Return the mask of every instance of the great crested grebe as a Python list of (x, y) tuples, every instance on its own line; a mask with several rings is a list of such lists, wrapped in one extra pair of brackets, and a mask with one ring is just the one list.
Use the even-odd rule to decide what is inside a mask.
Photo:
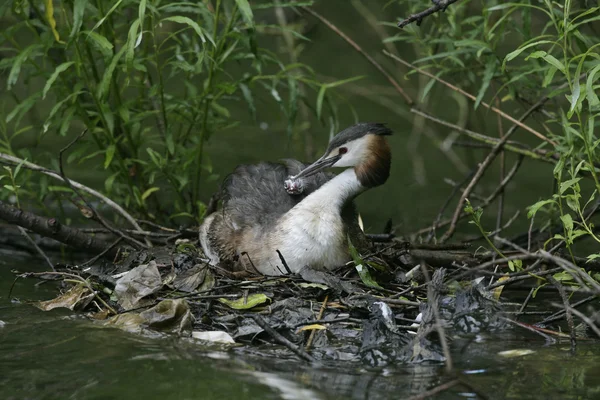
[[(200, 227), (200, 240), (203, 250), (213, 265), (220, 265), (233, 272), (261, 273), (265, 275), (283, 275), (288, 270), (296, 274), (305, 266), (317, 269), (332, 269), (343, 265), (351, 260), (348, 244), (347, 234), (353, 241), (364, 237), (358, 223), (358, 218), (353, 199), (366, 190), (383, 184), (389, 177), (391, 161), (391, 151), (385, 136), (393, 132), (380, 123), (358, 123), (337, 134), (330, 142), (324, 155), (309, 166), (295, 160), (284, 160), (284, 164), (263, 162), (255, 165), (241, 165), (223, 182), (221, 195), (223, 200), (222, 208), (208, 216)], [(321, 172), (328, 167), (348, 167), (337, 175)]]

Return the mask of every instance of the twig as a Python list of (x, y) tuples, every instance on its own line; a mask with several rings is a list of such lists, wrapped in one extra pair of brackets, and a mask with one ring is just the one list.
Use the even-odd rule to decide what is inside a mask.
[(569, 311), (576, 315), (577, 316), (585, 322), (596, 334), (600, 339), (600, 329), (596, 326), (592, 320), (579, 311), (575, 309), (572, 307), (568, 307)]
[(437, 296), (435, 296), (432, 284), (427, 267), (424, 262), (420, 261), (421, 269), (427, 283), (427, 296), (429, 303), (432, 308), (434, 314), (435, 320), (435, 328), (438, 334), (442, 347), (443, 352), (445, 357), (445, 363), (447, 372), (451, 372), (453, 368), (452, 358), (450, 352), (446, 336), (442, 325), (441, 318), (439, 312), (439, 306), (437, 300)]
[(418, 394), (419, 395), (412, 396), (405, 400), (423, 400), (435, 395), (439, 393), (447, 390), (461, 383), (461, 381), (457, 379), (453, 379), (453, 380), (437, 386), (432, 389), (426, 391)]
[(555, 286), (558, 291), (563, 302), (564, 309), (565, 311), (565, 315), (569, 329), (570, 341), (571, 346), (570, 349), (572, 355), (574, 355), (576, 351), (576, 335), (572, 312), (571, 313), (569, 301), (565, 290), (563, 285), (552, 276), (550, 274), (547, 278), (549, 282)]
[(455, 184), (450, 194), (446, 199), (439, 211), (429, 233), (429, 234), (425, 240), (425, 242), (430, 242), (435, 236), (437, 227), (442, 217), (450, 203), (454, 197), (458, 192), (463, 184), (467, 182), (468, 180), (472, 178), (476, 171), (472, 169), (465, 177), (462, 181)]
[[(543, 320), (537, 323), (536, 325), (544, 325), (558, 320), (562, 318), (564, 313), (565, 313), (565, 310), (561, 310), (547, 317)], [(592, 295), (590, 296), (585, 298), (579, 301), (572, 304), (571, 306), (572, 310), (581, 305), (591, 301), (597, 299), (597, 295)]]
[(596, 294), (600, 294), (600, 284), (586, 273), (576, 266), (567, 260), (557, 256), (555, 256), (544, 250), (539, 250), (540, 256), (544, 259), (552, 262), (571, 274), (571, 275), (579, 284), (583, 288), (587, 288), (583, 281), (584, 281), (590, 286), (594, 289)]
[[(125, 218), (133, 227), (139, 231), (143, 230), (138, 224), (135, 219), (120, 206), (112, 200), (98, 192), (76, 181), (70, 180), (72, 186), (89, 194), (99, 199), (115, 210), (119, 214)], [(24, 168), (38, 172), (64, 182), (64, 178), (58, 173), (27, 161), (4, 153), (0, 153), (0, 159), (8, 162), (12, 164), (20, 164)]]
[(284, 267), (288, 274), (288, 275), (292, 275), (292, 272), (289, 267), (286, 261), (281, 252), (277, 249), (276, 251)]
[(28, 234), (24, 228), (20, 226), (18, 226), (18, 228), (20, 232), (31, 244), (35, 249), (42, 257), (50, 267), (53, 272), (57, 272), (53, 264), (49, 258), (37, 244)]
[(42, 217), (6, 204), (0, 201), (0, 218), (10, 223), (24, 228), (43, 236), (51, 238), (63, 243), (77, 248), (101, 252), (107, 247), (107, 243), (93, 236), (85, 234), (75, 228), (61, 224), (56, 218), (48, 218)]
[(267, 323), (260, 315), (254, 314), (247, 315), (254, 320), (260, 327), (278, 342), (286, 347), (301, 358), (307, 361), (315, 363), (317, 361), (309, 354), (300, 348), (280, 334), (274, 329), (270, 326)]
[(121, 242), (122, 238), (118, 237), (117, 239), (104, 250), (89, 260), (81, 264), (80, 267), (85, 267), (94, 263), (99, 259), (105, 255)]
[(439, 11), (444, 12), (449, 5), (454, 3), (459, 0), (431, 0), (435, 5), (427, 9), (416, 14), (412, 14), (407, 18), (399, 22), (398, 22), (397, 26), (401, 29), (410, 24), (416, 21), (418, 27), (420, 26), (424, 18)]
[[(506, 176), (502, 183), (496, 188), (494, 192), (484, 199), (483, 203), (479, 205), (480, 208), (484, 208), (488, 206), (492, 203), (505, 187), (514, 177), (519, 169), (523, 161), (523, 157), (519, 157), (513, 167)], [(448, 219), (437, 224), (437, 228), (439, 228), (450, 224), (452, 220)], [(415, 234), (422, 234), (430, 231), (433, 227), (427, 227), (416, 232)], [(459, 219), (465, 218), (468, 214), (464, 211), (459, 215)]]
[[(324, 300), (323, 301), (322, 306), (319, 312), (317, 319), (317, 321), (321, 322), (325, 310), (327, 306), (328, 299), (328, 295), (326, 295)], [(306, 344), (305, 349), (307, 351), (309, 350), (312, 344), (315, 334), (316, 330), (312, 330), (310, 334)]]
[(63, 163), (63, 156), (64, 152), (74, 145), (80, 138), (84, 136), (88, 129), (85, 129), (81, 134), (74, 139), (66, 146), (59, 151), (59, 166), (60, 174), (66, 184), (85, 204), (92, 213), (92, 217), (107, 229), (111, 231), (114, 234), (123, 238), (136, 247), (143, 248), (147, 248), (152, 246), (147, 238), (147, 246), (137, 240), (127, 235), (122, 231), (112, 228), (100, 215), (96, 210), (74, 186), (72, 185), (70, 180), (64, 172)]
[(542, 331), (543, 328), (541, 328), (528, 324), (517, 321), (504, 317), (499, 317), (503, 320), (520, 327), (530, 331), (539, 335), (545, 338), (547, 342), (552, 343), (556, 343), (556, 339), (547, 334)]
[[(476, 101), (476, 97), (469, 93), (428, 72), (415, 66), (392, 54), (384, 50), (383, 53), (404, 65), (441, 83), (448, 87), (454, 91), (463, 95), (473, 101)], [(500, 115), (504, 118), (533, 134), (540, 139), (556, 147), (556, 143), (539, 132), (512, 117), (501, 110), (481, 100), (480, 104)]]
[(368, 54), (355, 42), (332, 23), (324, 17), (309, 7), (300, 7), (305, 11), (309, 13), (318, 19), (343, 39), (362, 55), (381, 73), (404, 98), (405, 102), (410, 106), (414, 103), (410, 96), (406, 93), (394, 78), (376, 61)]
[[(501, 140), (478, 133), (441, 119), (415, 108), (411, 108), (411, 112), (424, 117), (439, 124), (453, 129), (465, 134), (471, 138), (493, 146), (494, 146)], [(523, 155), (536, 160), (554, 164), (554, 161), (559, 158), (541, 150), (531, 150), (513, 145), (505, 144), (502, 149)]]
[[(443, 242), (450, 238), (456, 229), (456, 224), (461, 213), (466, 199), (479, 181), (487, 169), (495, 159), (509, 138), (517, 131), (518, 123), (521, 123), (528, 118), (531, 114), (544, 105), (549, 98), (545, 96), (527, 110), (525, 112), (513, 126), (503, 135), (484, 160), (479, 166), (469, 185), (464, 190), (455, 210), (449, 227), (440, 240), (442, 242)], [(501, 214), (499, 210), (499, 218), (501, 218)], [(501, 190), (500, 194), (505, 192)]]
[(50, 275), (54, 275), (72, 278), (86, 286), (98, 301), (99, 301), (111, 312), (115, 315), (119, 314), (115, 310), (102, 299), (92, 287), (89, 281), (80, 276), (76, 274), (69, 273), (63, 272), (42, 272), (38, 273), (26, 273), (21, 275), (25, 277), (32, 276), (36, 277), (39, 276)]

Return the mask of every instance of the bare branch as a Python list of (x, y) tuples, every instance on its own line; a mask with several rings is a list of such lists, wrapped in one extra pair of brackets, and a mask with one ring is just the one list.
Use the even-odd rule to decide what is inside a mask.
[(459, 0), (431, 0), (435, 5), (421, 12), (411, 15), (407, 18), (399, 22), (397, 26), (400, 28), (403, 28), (411, 23), (416, 22), (418, 27), (420, 26), (424, 18), (439, 11), (444, 12), (449, 5), (454, 3)]
[(410, 96), (406, 93), (395, 79), (376, 61), (368, 54), (354, 41), (332, 23), (324, 17), (310, 8), (308, 7), (302, 7), (302, 9), (317, 18), (329, 28), (342, 38), (369, 61), (376, 69), (382, 73), (392, 85), (404, 98), (407, 104), (411, 105), (414, 103)]
[[(125, 218), (137, 231), (143, 231), (143, 230), (132, 216), (128, 213), (120, 206), (109, 198), (103, 195), (95, 190), (75, 181), (70, 180), (72, 186), (89, 194), (99, 199), (115, 210), (119, 214)], [(64, 178), (58, 173), (22, 159), (4, 153), (0, 153), (0, 160), (6, 161), (12, 165), (17, 165), (21, 164), (23, 168), (29, 169), (38, 172), (40, 172), (55, 179), (65, 182)]]
[[(45, 218), (26, 211), (24, 211), (0, 201), (0, 218), (12, 224), (20, 226), (43, 236), (49, 237), (73, 247), (100, 252), (104, 251), (110, 244), (103, 241), (91, 235), (88, 235), (75, 228), (64, 225), (54, 218)], [(115, 251), (111, 251), (113, 256)]]

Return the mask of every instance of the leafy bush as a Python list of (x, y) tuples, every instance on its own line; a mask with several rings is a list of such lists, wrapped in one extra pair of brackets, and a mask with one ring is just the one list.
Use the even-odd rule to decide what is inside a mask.
[[(216, 178), (205, 154), (205, 144), (210, 137), (237, 124), (239, 119), (230, 112), (230, 105), (245, 102), (252, 116), (256, 113), (255, 98), (260, 91), (276, 99), (291, 131), (296, 123), (299, 104), (309, 100), (298, 90), (301, 86), (314, 89), (315, 95), (322, 89), (311, 68), (299, 63), (285, 64), (273, 52), (259, 46), (261, 26), (254, 24), (253, 11), (273, 8), (277, 3), (260, 3), (252, 8), (247, 0), (227, 0), (187, 2), (170, 1), (120, 0), (113, 2), (78, 0), (60, 2), (51, 0), (37, 1), (15, 0), (0, 6), (0, 16), (8, 27), (1, 34), (3, 44), (0, 71), (4, 72), (6, 87), (14, 101), (5, 101), (0, 117), (2, 134), (0, 152), (17, 155), (59, 169), (58, 149), (82, 131), (88, 131), (65, 154), (65, 162), (75, 168), (88, 168), (104, 178), (104, 193), (121, 204), (136, 216), (165, 223), (176, 217), (186, 217), (199, 222), (207, 208), (201, 200), (202, 182)], [(39, 176), (32, 180), (21, 171), (19, 189), (42, 202), (51, 193), (64, 196), (68, 189)], [(34, 152), (20, 146), (15, 150), (14, 142), (25, 132), (35, 134), (41, 149)], [(319, 97), (319, 115), (328, 95), (324, 89)], [(5, 197), (12, 191), (3, 191)]]

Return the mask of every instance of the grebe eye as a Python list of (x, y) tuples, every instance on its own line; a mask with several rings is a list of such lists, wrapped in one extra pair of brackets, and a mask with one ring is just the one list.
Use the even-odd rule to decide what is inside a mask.
[(339, 155), (346, 154), (348, 150), (346, 147), (341, 147), (340, 149), (339, 147), (338, 153)]

